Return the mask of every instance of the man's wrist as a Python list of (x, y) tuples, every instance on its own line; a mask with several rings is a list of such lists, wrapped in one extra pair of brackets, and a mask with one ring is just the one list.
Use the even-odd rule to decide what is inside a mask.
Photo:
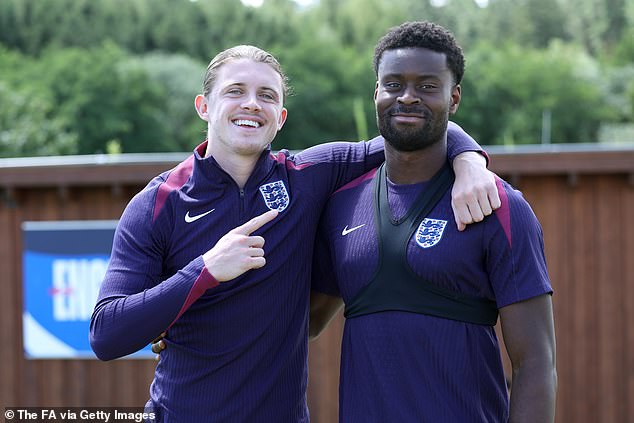
[(468, 166), (474, 165), (478, 165), (486, 168), (488, 163), (487, 164), (487, 159), (484, 154), (474, 151), (466, 151), (459, 154), (454, 158), (453, 163), (453, 167), (459, 166), (463, 164), (463, 163)]

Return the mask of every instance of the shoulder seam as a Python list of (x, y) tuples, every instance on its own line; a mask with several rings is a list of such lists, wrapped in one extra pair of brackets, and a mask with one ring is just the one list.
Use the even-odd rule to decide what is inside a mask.
[(364, 183), (365, 181), (370, 180), (374, 177), (378, 168), (375, 168), (354, 179), (341, 187), (334, 192), (333, 195), (338, 193), (344, 191), (354, 188)]

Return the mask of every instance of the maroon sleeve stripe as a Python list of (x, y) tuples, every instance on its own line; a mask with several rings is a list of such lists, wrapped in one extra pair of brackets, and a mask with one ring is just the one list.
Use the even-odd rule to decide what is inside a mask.
[(193, 166), (194, 157), (193, 155), (173, 169), (170, 173), (166, 181), (159, 186), (155, 202), (152, 222), (154, 222), (158, 216), (171, 192), (180, 188), (187, 182), (191, 174)]

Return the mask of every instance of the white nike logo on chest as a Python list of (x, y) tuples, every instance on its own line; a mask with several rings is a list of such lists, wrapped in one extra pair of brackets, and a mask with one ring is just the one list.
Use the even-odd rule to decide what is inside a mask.
[(207, 215), (215, 210), (215, 208), (208, 211), (198, 215), (192, 216), (190, 216), (189, 210), (186, 214), (185, 217), (185, 221), (186, 223), (190, 223), (195, 221)]
[(365, 226), (365, 224), (361, 224), (363, 225), (356, 226), (349, 229), (347, 225), (345, 227), (342, 231), (342, 236), (345, 236), (350, 233), (364, 226)]

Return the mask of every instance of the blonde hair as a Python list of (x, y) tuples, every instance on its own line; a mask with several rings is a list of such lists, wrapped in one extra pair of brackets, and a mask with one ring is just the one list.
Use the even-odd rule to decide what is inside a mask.
[(211, 91), (218, 74), (220, 67), (233, 60), (244, 59), (249, 59), (255, 62), (267, 64), (280, 75), (282, 81), (283, 97), (284, 102), (289, 91), (288, 80), (276, 58), (271, 54), (257, 47), (249, 45), (238, 45), (218, 53), (209, 63), (206, 71), (203, 83), (203, 94), (206, 98)]

